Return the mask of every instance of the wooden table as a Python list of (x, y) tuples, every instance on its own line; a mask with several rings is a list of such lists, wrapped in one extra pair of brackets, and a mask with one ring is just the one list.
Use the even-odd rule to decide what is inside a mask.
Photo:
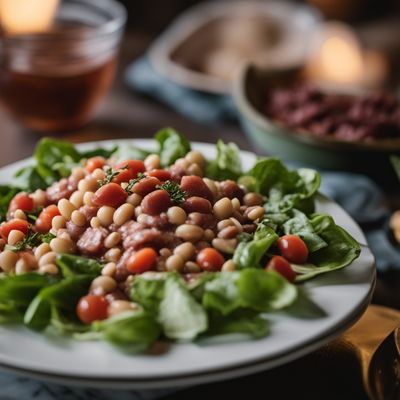
[[(165, 126), (172, 126), (186, 135), (191, 140), (214, 142), (219, 138), (237, 143), (240, 148), (254, 151), (238, 126), (223, 124), (210, 128), (191, 121), (153, 100), (139, 96), (128, 89), (121, 80), (122, 72), (128, 63), (144, 52), (152, 38), (146, 34), (128, 34), (122, 46), (120, 72), (112, 90), (92, 122), (80, 130), (59, 136), (74, 142), (119, 138), (152, 137), (157, 130)], [(285, 399), (292, 394), (293, 398), (303, 399), (306, 394), (308, 399), (365, 399), (357, 369), (349, 360), (343, 360), (343, 366), (317, 365), (312, 355), (270, 372), (235, 380), (188, 390), (167, 397), (171, 399), (186, 399), (191, 396), (196, 398), (212, 396), (223, 391), (226, 397), (248, 396), (252, 399), (276, 398)], [(0, 166), (4, 165), (31, 155), (36, 143), (40, 136), (23, 128), (4, 112), (0, 111), (1, 144), (0, 149)], [(393, 273), (388, 276), (379, 278), (374, 299), (377, 303), (400, 308), (400, 273)], [(330, 376), (334, 376), (337, 383), (328, 395), (324, 389), (329, 384)], [(315, 388), (310, 388), (310, 382), (301, 380), (306, 370)], [(281, 395), (270, 396), (282, 387)], [(313, 374), (318, 374), (318, 382), (313, 380)], [(319, 376), (322, 368), (323, 377)]]

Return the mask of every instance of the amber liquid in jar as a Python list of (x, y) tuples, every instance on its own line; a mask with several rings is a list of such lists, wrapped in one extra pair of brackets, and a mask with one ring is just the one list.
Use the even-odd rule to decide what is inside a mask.
[[(0, 60), (0, 102), (19, 120), (27, 126), (37, 131), (64, 131), (77, 128), (88, 122), (99, 102), (108, 90), (114, 78), (116, 66), (116, 52), (96, 50), (96, 43), (81, 43), (90, 27), (69, 23), (57, 25), (52, 32), (46, 34), (52, 39), (41, 42), (38, 34), (38, 44), (31, 45), (30, 51), (24, 53), (23, 49), (8, 48), (4, 46)], [(76, 34), (73, 40), (67, 42), (57, 39), (57, 34), (61, 37), (67, 31), (73, 29)]]

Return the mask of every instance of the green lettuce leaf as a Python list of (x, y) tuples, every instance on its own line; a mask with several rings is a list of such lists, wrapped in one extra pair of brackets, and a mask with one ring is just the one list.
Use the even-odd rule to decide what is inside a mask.
[(0, 222), (2, 222), (6, 219), (6, 215), (7, 215), (9, 205), (12, 199), (12, 198), (21, 190), (17, 188), (9, 185), (0, 185)]
[(185, 156), (191, 149), (190, 143), (184, 136), (180, 134), (172, 128), (165, 128), (156, 133), (155, 138), (159, 145), (159, 154), (162, 166), (165, 167), (170, 165), (174, 163), (177, 159)]
[(71, 315), (75, 316), (75, 312), (76, 306), (80, 298), (87, 293), (89, 287), (93, 277), (89, 275), (74, 275), (66, 278), (53, 285), (43, 288), (36, 296), (30, 304), (24, 315), (24, 322), (27, 327), (36, 330), (43, 330), (50, 324), (51, 320), (52, 309), (56, 308), (62, 316), (66, 316)]
[[(94, 338), (102, 338), (118, 348), (122, 351), (129, 353), (136, 353), (144, 350), (156, 341), (160, 335), (161, 331), (160, 327), (153, 315), (142, 309), (132, 311), (127, 311), (103, 321), (94, 322), (92, 326), (93, 331), (101, 334)], [(88, 339), (93, 338), (89, 333)]]
[(314, 214), (310, 222), (316, 234), (320, 236), (328, 245), (310, 254), (309, 259), (309, 263), (304, 265), (292, 265), (293, 268), (299, 275), (296, 280), (303, 281), (314, 277), (320, 274), (328, 272), (342, 268), (352, 263), (359, 256), (361, 249), (357, 241), (348, 233), (342, 228), (335, 224), (333, 218), (328, 215), (320, 214)]
[(225, 180), (230, 179), (236, 181), (242, 173), (241, 162), (239, 154), (239, 150), (235, 143), (231, 143), (225, 144), (222, 140), (218, 140), (216, 147), (217, 154), (215, 159), (208, 164), (206, 171), (206, 176), (218, 180)]
[(171, 339), (193, 339), (200, 333), (205, 331), (208, 326), (207, 315), (201, 305), (196, 301), (180, 278), (173, 274), (168, 276), (165, 282), (164, 295), (159, 307), (159, 312), (158, 319), (163, 328), (164, 334)]
[(259, 315), (258, 313), (247, 310), (241, 310), (226, 316), (216, 312), (211, 312), (209, 315), (209, 322), (210, 326), (207, 332), (207, 336), (231, 334), (238, 333), (250, 335), (256, 339), (264, 337), (268, 334), (269, 330), (268, 321)]
[(297, 299), (297, 289), (279, 274), (272, 271), (266, 271), (259, 269), (246, 269), (238, 272), (233, 272), (221, 273), (213, 280), (206, 284), (203, 299), (203, 304), (206, 309), (212, 309), (218, 311), (223, 315), (227, 315), (239, 309), (249, 309), (260, 312), (264, 312), (281, 309), (290, 305)]
[(133, 145), (123, 145), (125, 146), (120, 146), (116, 152), (115, 151), (114, 155), (119, 163), (120, 162), (131, 159), (142, 160), (144, 160), (150, 153), (150, 152), (143, 149), (141, 149)]
[(260, 262), (262, 258), (266, 253), (272, 244), (276, 242), (279, 237), (273, 229), (265, 223), (261, 222), (258, 226), (253, 236), (246, 236), (238, 245), (233, 256), (233, 261), (238, 269), (247, 268), (255, 268), (260, 267)]
[(95, 277), (101, 274), (102, 264), (96, 260), (85, 257), (68, 254), (61, 254), (57, 256), (56, 264), (59, 266), (64, 277), (67, 277), (77, 275), (89, 275)]
[(265, 207), (267, 214), (280, 213), (284, 213), (291, 209), (296, 208), (308, 214), (314, 211), (314, 206), (313, 198), (317, 191), (320, 185), (320, 176), (318, 172), (311, 169), (302, 168), (295, 171), (289, 171), (279, 159), (273, 158), (265, 158), (258, 161), (250, 171), (240, 178), (240, 183), (244, 184), (249, 190), (257, 191), (268, 197)]
[(314, 228), (311, 222), (304, 213), (293, 208), (292, 213), (293, 217), (284, 222), (283, 227), (283, 234), (294, 234), (300, 236), (306, 244), (308, 249), (310, 253), (317, 251), (325, 247), (327, 247), (327, 243), (316, 233)]

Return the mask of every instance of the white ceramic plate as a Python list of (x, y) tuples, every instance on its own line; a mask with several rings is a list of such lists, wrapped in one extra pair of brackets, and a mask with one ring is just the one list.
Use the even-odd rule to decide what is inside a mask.
[[(52, 337), (32, 332), (22, 327), (10, 327), (0, 326), (0, 367), (17, 373), (55, 382), (100, 387), (129, 388), (157, 388), (192, 384), (230, 378), (274, 367), (295, 359), (315, 349), (337, 336), (360, 317), (369, 302), (375, 279), (374, 259), (366, 244), (366, 240), (359, 227), (337, 204), (321, 196), (317, 200), (317, 210), (331, 214), (339, 224), (351, 233), (362, 246), (361, 256), (351, 265), (344, 269), (318, 277), (304, 285), (312, 299), (327, 312), (326, 317), (314, 319), (300, 319), (282, 312), (270, 315), (271, 329), (269, 336), (260, 340), (243, 339), (229, 342), (223, 341), (172, 344), (160, 354), (125, 355), (104, 342), (77, 342), (66, 338)], [(127, 140), (90, 143), (81, 146), (88, 148), (95, 145), (110, 146), (118, 143), (125, 145), (130, 143), (149, 149), (153, 148), (154, 142), (147, 140)], [(30, 160), (25, 160), (0, 169), (0, 183), (10, 182), (16, 169), (29, 164)], [(214, 145), (196, 143), (192, 146), (211, 158), (215, 155)], [(245, 168), (251, 167), (255, 160), (255, 155), (242, 151), (241, 156)]]

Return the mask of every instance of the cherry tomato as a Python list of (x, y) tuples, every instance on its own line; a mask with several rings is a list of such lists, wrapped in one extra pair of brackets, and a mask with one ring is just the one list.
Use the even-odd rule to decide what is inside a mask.
[(104, 166), (106, 161), (105, 160), (103, 157), (97, 156), (95, 157), (89, 158), (86, 163), (85, 168), (89, 173), (91, 173), (95, 170)]
[(108, 183), (98, 189), (92, 199), (92, 204), (99, 206), (108, 206), (116, 208), (124, 203), (128, 195), (126, 191), (117, 183)]
[(113, 180), (114, 183), (128, 182), (132, 179), (137, 178), (138, 173), (142, 173), (145, 172), (145, 167), (143, 161), (139, 160), (128, 160), (117, 164), (114, 168), (114, 170), (120, 172)]
[(26, 193), (22, 192), (20, 193), (19, 193), (11, 200), (8, 211), (11, 212), (15, 211), (19, 209), (23, 211), (30, 211), (34, 208), (34, 204), (33, 199)]
[(86, 295), (79, 300), (76, 310), (77, 315), (82, 322), (86, 324), (90, 324), (97, 320), (105, 320), (108, 316), (108, 303), (104, 296)]
[(281, 256), (273, 256), (266, 266), (266, 269), (274, 270), (280, 274), (290, 282), (294, 282), (295, 278), (296, 278), (296, 274), (287, 260)]
[(127, 262), (126, 266), (129, 271), (133, 273), (142, 273), (148, 271), (154, 267), (156, 263), (157, 259), (157, 255), (156, 251), (152, 248), (144, 248), (136, 252), (130, 256)]
[(37, 231), (43, 233), (47, 232), (51, 229), (52, 225), (52, 219), (56, 216), (61, 215), (56, 205), (50, 205), (42, 210), (37, 219), (35, 225)]
[(298, 264), (303, 264), (307, 261), (308, 255), (308, 248), (304, 242), (299, 236), (295, 235), (287, 235), (280, 237), (277, 243), (280, 251), (283, 257), (284, 257), (289, 261)]
[(29, 228), (29, 224), (26, 220), (20, 219), (12, 219), (12, 220), (5, 222), (3, 222), (0, 226), (0, 234), (2, 238), (6, 241), (7, 241), (9, 233), (13, 230), (18, 230), (24, 233), (25, 234), (28, 232)]
[(171, 174), (168, 170), (162, 169), (155, 169), (146, 173), (149, 176), (155, 177), (161, 181), (165, 182), (166, 181), (171, 179)]
[(224, 264), (225, 260), (221, 253), (219, 253), (216, 249), (209, 247), (210, 248), (205, 248), (200, 251), (197, 256), (196, 261), (200, 268), (207, 271), (217, 271), (221, 270), (223, 264)]

